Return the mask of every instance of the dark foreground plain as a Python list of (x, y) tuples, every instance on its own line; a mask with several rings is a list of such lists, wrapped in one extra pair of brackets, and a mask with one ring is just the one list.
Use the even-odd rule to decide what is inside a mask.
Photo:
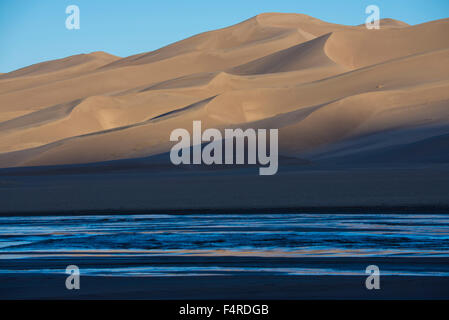
[(389, 208), (396, 208), (400, 211), (411, 212), (434, 212), (449, 213), (449, 167), (445, 164), (393, 167), (395, 166), (353, 168), (317, 165), (280, 165), (280, 172), (274, 176), (258, 176), (258, 168), (208, 168), (204, 166), (196, 167), (175, 167), (169, 164), (162, 168), (157, 165), (137, 162), (119, 162), (77, 166), (0, 169), (0, 215), (43, 215), (116, 213), (120, 214), (149, 213), (197, 213), (206, 211), (210, 213), (265, 212), (283, 212), (287, 209), (302, 209), (318, 212), (333, 208), (339, 213), (339, 208), (354, 208), (358, 211), (382, 212)]
[(162, 277), (133, 278), (129, 277), (108, 277), (88, 276), (81, 278), (81, 290), (66, 290), (65, 285), (65, 275), (27, 275), (25, 276), (1, 276), (2, 289), (0, 293), (0, 299), (166, 299), (170, 300), (177, 299), (298, 299), (396, 299), (400, 300), (419, 299), (449, 299), (449, 277), (430, 277), (386, 276), (381, 279), (381, 290), (367, 290), (364, 285), (366, 277), (362, 276), (278, 276), (274, 275), (248, 276), (238, 276)]

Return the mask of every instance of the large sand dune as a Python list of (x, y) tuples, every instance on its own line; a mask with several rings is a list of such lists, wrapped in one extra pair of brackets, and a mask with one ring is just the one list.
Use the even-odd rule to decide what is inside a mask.
[(362, 26), (345, 26), (328, 23), (303, 14), (262, 14), (230, 27), (197, 35), (152, 52), (121, 58), (101, 52), (79, 55), (38, 64), (0, 75), (0, 167), (32, 166), (70, 164), (147, 157), (168, 152), (172, 144), (169, 140), (170, 131), (179, 127), (192, 128), (192, 120), (203, 120), (203, 127), (267, 127), (280, 129), (280, 155), (311, 161), (337, 161), (368, 163), (381, 161), (395, 163), (407, 162), (404, 155), (413, 155), (425, 162), (447, 161), (447, 137), (449, 126), (449, 18), (414, 26), (390, 19), (381, 20), (381, 30), (369, 30)]

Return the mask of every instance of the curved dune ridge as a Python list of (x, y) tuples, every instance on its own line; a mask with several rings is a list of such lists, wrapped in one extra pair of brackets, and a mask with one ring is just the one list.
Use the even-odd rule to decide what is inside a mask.
[(172, 130), (178, 128), (191, 129), (193, 120), (202, 120), (203, 128), (279, 128), (279, 151), (282, 156), (318, 161), (365, 163), (449, 162), (448, 139), (449, 127), (449, 18), (414, 26), (392, 19), (380, 20), (380, 30), (368, 30), (363, 26), (347, 26), (330, 23), (301, 14), (265, 13), (229, 27), (203, 33), (150, 52), (122, 58), (102, 52), (78, 55), (40, 63), (5, 74), (0, 74), (0, 167), (34, 166), (85, 163), (146, 157), (168, 152), (173, 144), (168, 140)]
[(330, 33), (323, 36), (318, 37), (314, 39), (291, 47), (274, 53), (243, 65), (235, 67), (230, 70), (230, 73), (241, 75), (248, 75), (265, 74), (282, 72), (286, 72), (317, 67), (327, 67), (325, 66), (336, 65), (325, 52), (324, 48), (327, 40), (331, 35)]

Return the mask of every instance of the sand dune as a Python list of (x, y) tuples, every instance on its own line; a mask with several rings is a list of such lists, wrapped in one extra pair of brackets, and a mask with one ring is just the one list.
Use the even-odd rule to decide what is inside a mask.
[(30, 88), (36, 86), (40, 86), (46, 83), (63, 80), (69, 78), (79, 76), (83, 74), (93, 72), (98, 68), (118, 59), (118, 57), (102, 52), (95, 52), (88, 54), (82, 54), (61, 59), (40, 63), (11, 72), (7, 74), (0, 74), (0, 81), (2, 84), (0, 87), (0, 94), (12, 91)]
[(45, 62), (0, 75), (0, 167), (33, 166), (85, 163), (155, 156), (169, 151), (172, 145), (168, 138), (173, 129), (183, 127), (190, 130), (193, 120), (202, 120), (204, 128), (251, 127), (280, 129), (280, 155), (314, 162), (371, 164), (376, 163), (409, 164), (408, 158), (416, 156), (415, 163), (448, 162), (447, 146), (449, 126), (449, 18), (414, 26), (392, 19), (382, 19), (380, 30), (369, 30), (362, 26), (346, 26), (329, 23), (301, 14), (262, 14), (230, 27), (197, 35), (154, 51), (123, 58), (99, 52)]
[(251, 75), (272, 73), (293, 71), (298, 70), (319, 67), (332, 66), (336, 64), (326, 55), (324, 48), (327, 40), (331, 34), (325, 35), (295, 46), (277, 52), (246, 64), (233, 68), (230, 72), (234, 74), (245, 75)]
[(98, 66), (107, 64), (119, 58), (104, 52), (95, 52), (90, 54), (82, 54), (56, 60), (45, 62), (40, 63), (13, 71), (3, 76), (2, 79), (9, 79), (17, 77), (30, 76), (41, 75), (46, 73), (55, 72), (77, 67), (88, 64), (91, 69), (94, 61)]
[[(379, 20), (379, 24), (380, 24), (382, 28), (402, 28), (410, 26), (410, 25), (402, 21), (397, 20), (389, 18), (387, 18)], [(362, 24), (358, 26), (364, 28), (365, 28), (366, 24)]]

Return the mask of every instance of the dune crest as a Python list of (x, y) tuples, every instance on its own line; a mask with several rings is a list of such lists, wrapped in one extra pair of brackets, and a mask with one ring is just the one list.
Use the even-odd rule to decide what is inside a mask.
[(65, 58), (39, 63), (26, 67), (1, 75), (0, 79), (9, 79), (27, 76), (36, 76), (48, 73), (63, 71), (67, 69), (79, 67), (88, 64), (90, 68), (97, 66), (99, 67), (110, 63), (120, 58), (119, 57), (103, 52), (97, 51), (99, 52), (93, 52), (89, 54), (81, 54), (72, 56)]

